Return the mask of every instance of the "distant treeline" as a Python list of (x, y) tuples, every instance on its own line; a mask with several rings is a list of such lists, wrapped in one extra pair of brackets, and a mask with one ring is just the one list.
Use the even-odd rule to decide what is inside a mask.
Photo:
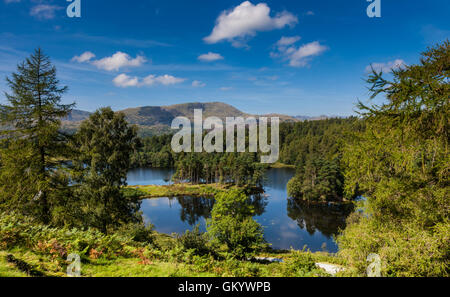
[[(291, 196), (305, 200), (314, 201), (342, 200), (344, 183), (343, 176), (343, 169), (340, 163), (342, 146), (348, 133), (362, 130), (364, 125), (362, 121), (355, 117), (339, 118), (293, 123), (280, 123), (280, 162), (289, 165), (296, 165), (296, 175), (289, 184), (289, 191)], [(183, 181), (213, 183), (216, 182), (229, 182), (241, 185), (262, 185), (264, 170), (267, 166), (259, 164), (258, 153), (174, 153), (171, 148), (172, 133), (159, 136), (146, 137), (141, 140), (142, 146), (133, 154), (131, 163), (133, 167), (176, 168), (175, 180)]]
[(132, 156), (131, 161), (132, 167), (173, 168), (177, 169), (173, 177), (177, 181), (183, 181), (195, 183), (232, 183), (241, 186), (245, 185), (252, 186), (261, 186), (263, 181), (264, 173), (267, 166), (259, 163), (259, 153), (183, 153), (174, 153), (171, 148), (172, 134), (164, 134), (166, 135), (147, 137), (141, 140), (142, 146)]

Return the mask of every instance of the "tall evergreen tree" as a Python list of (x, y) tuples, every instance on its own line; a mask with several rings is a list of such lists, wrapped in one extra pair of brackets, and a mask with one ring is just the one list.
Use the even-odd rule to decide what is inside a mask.
[(448, 276), (450, 252), (449, 246), (450, 234), (450, 192), (448, 138), (449, 125), (450, 73), (450, 42), (446, 41), (422, 54), (419, 64), (406, 66), (392, 72), (393, 79), (389, 80), (381, 73), (374, 72), (368, 79), (373, 98), (380, 94), (385, 95), (386, 99), (383, 104), (367, 106), (359, 103), (360, 110), (367, 123), (367, 131), (357, 134), (355, 140), (349, 143), (344, 152), (344, 160), (347, 164), (345, 191), (352, 192), (359, 187), (367, 201), (365, 207), (366, 215), (355, 219), (338, 239), (341, 254), (360, 272), (364, 272), (367, 266), (366, 258), (369, 253), (378, 253), (383, 261), (382, 270), (383, 275), (402, 276)]
[(11, 90), (11, 93), (4, 93), (9, 105), (0, 105), (3, 142), (1, 154), (2, 162), (2, 168), (0, 176), (0, 195), (2, 205), (12, 209), (18, 209), (37, 216), (45, 223), (50, 223), (52, 208), (56, 204), (55, 200), (61, 187), (61, 176), (58, 171), (62, 162), (62, 156), (67, 152), (66, 137), (59, 131), (61, 119), (69, 114), (75, 104), (61, 104), (61, 96), (67, 91), (67, 87), (60, 85), (56, 75), (56, 69), (48, 58), (39, 47), (30, 57), (17, 66), (17, 72), (13, 73), (11, 78), (7, 78), (7, 83)]

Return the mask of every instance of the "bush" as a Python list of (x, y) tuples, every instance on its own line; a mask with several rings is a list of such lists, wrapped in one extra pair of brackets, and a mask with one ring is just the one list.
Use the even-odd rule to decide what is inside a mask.
[(148, 244), (152, 244), (154, 241), (154, 227), (152, 224), (138, 223), (131, 223), (123, 226), (119, 228), (115, 233), (119, 235), (130, 239), (136, 242)]
[(315, 261), (310, 251), (305, 252), (304, 250), (302, 251), (291, 251), (292, 257), (287, 260), (285, 268), (285, 275), (295, 276), (298, 277), (312, 276), (323, 275), (327, 275), (315, 265)]
[(366, 260), (368, 255), (372, 253), (378, 254), (381, 259), (381, 272), (382, 276), (403, 277), (416, 277), (449, 276), (450, 242), (450, 221), (440, 223), (430, 230), (423, 230), (414, 224), (402, 225), (387, 224), (381, 225), (368, 218), (361, 218), (359, 222), (349, 225), (344, 232), (337, 240), (340, 248), (339, 255), (343, 257), (350, 266), (354, 268), (354, 274), (361, 276), (365, 276), (367, 267), (370, 263)]
[(183, 235), (178, 236), (177, 241), (182, 246), (185, 251), (192, 250), (195, 255), (203, 256), (212, 253), (208, 245), (208, 240), (207, 235), (199, 231), (199, 225), (196, 225), (192, 231), (187, 230)]

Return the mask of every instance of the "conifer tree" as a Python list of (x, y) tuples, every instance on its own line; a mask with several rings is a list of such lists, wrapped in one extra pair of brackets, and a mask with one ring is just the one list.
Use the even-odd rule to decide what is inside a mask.
[(9, 104), (0, 106), (2, 130), (2, 142), (1, 159), (2, 165), (0, 177), (0, 203), (10, 209), (16, 209), (38, 217), (43, 223), (49, 223), (52, 217), (51, 212), (56, 203), (56, 198), (63, 182), (58, 171), (62, 163), (63, 157), (67, 152), (67, 137), (60, 132), (60, 120), (69, 114), (75, 104), (61, 104), (61, 97), (67, 90), (66, 86), (61, 86), (56, 76), (56, 69), (48, 58), (39, 47), (31, 56), (17, 66), (17, 71), (7, 78), (7, 84), (11, 91), (4, 94)]

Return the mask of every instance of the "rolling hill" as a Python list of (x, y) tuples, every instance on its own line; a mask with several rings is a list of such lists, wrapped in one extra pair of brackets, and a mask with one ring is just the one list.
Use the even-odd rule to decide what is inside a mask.
[[(214, 116), (218, 117), (224, 121), (226, 117), (240, 117), (256, 116), (279, 117), (281, 122), (297, 122), (303, 119), (280, 114), (254, 115), (243, 112), (228, 104), (220, 102), (195, 103), (188, 103), (165, 106), (147, 106), (134, 108), (130, 108), (119, 111), (125, 114), (127, 119), (130, 123), (138, 126), (140, 130), (140, 135), (152, 135), (170, 132), (170, 126), (174, 118), (180, 116), (184, 116), (193, 121), (194, 109), (203, 109), (203, 118)], [(69, 116), (63, 119), (63, 129), (67, 131), (75, 131), (79, 125), (84, 119), (88, 118), (91, 113), (80, 110), (73, 110)]]

